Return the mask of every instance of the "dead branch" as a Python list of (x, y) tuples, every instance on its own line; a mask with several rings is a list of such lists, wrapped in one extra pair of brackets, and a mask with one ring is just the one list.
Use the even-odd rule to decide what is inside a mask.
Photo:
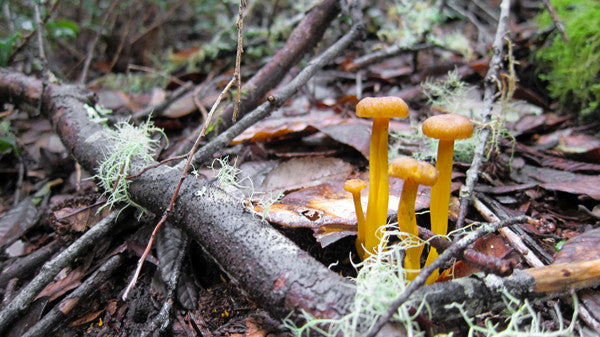
[(460, 191), (460, 208), (456, 225), (457, 228), (461, 228), (463, 224), (473, 191), (475, 183), (478, 178), (481, 164), (483, 160), (486, 146), (492, 130), (490, 124), (494, 99), (497, 88), (498, 78), (502, 60), (503, 43), (506, 30), (506, 23), (508, 19), (510, 7), (510, 1), (503, 0), (500, 6), (501, 10), (500, 16), (492, 48), (493, 54), (490, 62), (490, 66), (484, 82), (484, 97), (482, 119), (482, 123), (484, 126), (480, 131), (479, 138), (470, 169), (468, 170), (465, 184)]
[(161, 218), (155, 227), (147, 244), (145, 251), (138, 261), (138, 265), (134, 274), (122, 297), (125, 301), (127, 298), (129, 293), (136, 283), (143, 264), (147, 256), (150, 252), (156, 234), (162, 225), (168, 218), (178, 197), (181, 186), (187, 175), (193, 155), (197, 149), (201, 140), (205, 135), (209, 124), (213, 116), (223, 97), (229, 90), (234, 82), (235, 78), (234, 76), (219, 95), (210, 112), (194, 144), (188, 153), (186, 163), (184, 168), (181, 172), (181, 174), (172, 197), (168, 204), (167, 208), (164, 210)]
[[(205, 145), (194, 155), (192, 165), (197, 166), (202, 164), (212, 158), (213, 154), (229, 145), (235, 137), (252, 125), (268, 116), (274, 110), (280, 107), (294, 94), (318, 71), (343, 51), (354, 41), (359, 38), (363, 34), (364, 26), (360, 20), (351, 27), (350, 31), (317, 57), (310, 61), (304, 69), (291, 81), (269, 97), (267, 101), (262, 104), (244, 117), (235, 124)], [(181, 164), (177, 167), (181, 168)]]
[[(219, 189), (202, 180), (186, 179), (182, 185), (177, 202), (170, 216), (171, 221), (184, 230), (204, 248), (208, 255), (218, 263), (226, 274), (244, 289), (247, 295), (279, 319), (285, 317), (291, 312), (306, 311), (318, 317), (339, 317), (349, 312), (348, 304), (353, 300), (354, 290), (351, 282), (328, 269), (273, 228), (244, 209), (240, 202)], [(72, 86), (50, 85), (44, 97), (47, 114), (66, 147), (86, 170), (93, 172), (104, 157), (108, 145), (104, 127), (88, 119), (83, 104), (95, 104), (90, 102), (87, 93)], [(161, 214), (169, 203), (182, 172), (164, 165), (132, 179), (129, 193), (134, 200), (155, 213)], [(23, 92), (10, 85), (3, 85), (4, 78), (11, 84), (20, 79), (27, 83), (42, 85), (37, 81), (31, 81), (27, 77), (0, 68), (0, 96), (13, 100), (9, 95)]]
[[(535, 267), (539, 267), (544, 266), (544, 263), (526, 246), (521, 237), (514, 232), (514, 231), (507, 227), (499, 229), (500, 234), (504, 237), (511, 247), (515, 249), (523, 258), (529, 265)], [(491, 221), (499, 221), (500, 219), (485, 206), (478, 198), (474, 198), (473, 201), (475, 208), (479, 210), (486, 220)]]
[[(89, 43), (87, 47), (87, 51), (79, 81), (81, 85), (86, 82), (89, 69), (91, 62), (94, 57), (94, 51), (99, 40), (102, 34), (102, 29), (98, 29), (94, 37)], [(119, 1), (113, 0), (110, 5), (108, 9), (104, 11), (104, 13), (100, 27), (104, 27), (108, 19), (113, 13), (115, 8)]]
[(96, 242), (116, 227), (117, 222), (116, 220), (118, 212), (115, 210), (89, 230), (66, 249), (53, 259), (47, 262), (33, 280), (32, 279), (9, 304), (0, 312), (0, 333), (6, 331), (12, 321), (28, 308), (31, 303), (42, 289), (66, 266), (74, 259), (86, 251)]
[(123, 262), (124, 258), (120, 255), (115, 255), (107, 261), (80, 286), (67, 296), (38, 322), (25, 333), (22, 337), (28, 337), (50, 335), (52, 331), (56, 329), (62, 319), (63, 321), (73, 308), (79, 303), (92, 295), (98, 290)]
[[(464, 251), (457, 254), (457, 258), (472, 266), (485, 272), (503, 276), (511, 275), (514, 266), (513, 261), (502, 259), (476, 251), (472, 248), (466, 248)], [(439, 237), (428, 229), (418, 226), (419, 236), (422, 240), (429, 241), (430, 245), (434, 247), (440, 254), (451, 246), (452, 242), (443, 237)]]
[(34, 273), (34, 271), (52, 256), (60, 247), (59, 241), (54, 241), (38, 249), (34, 252), (24, 257), (16, 259), (17, 260), (11, 262), (0, 274), (0, 286), (5, 286), (10, 279), (16, 278), (23, 279)]
[[(285, 75), (305, 54), (312, 49), (321, 38), (329, 24), (339, 12), (339, 0), (324, 0), (319, 4), (312, 8), (293, 31), (285, 44), (272, 58), (268, 63), (264, 66), (250, 79), (244, 84), (241, 90), (243, 94), (239, 107), (239, 112), (238, 117), (242, 117), (248, 112), (256, 108), (265, 97), (265, 95), (281, 81)], [(234, 106), (230, 103), (221, 114), (221, 121), (217, 130), (224, 130), (231, 126)]]

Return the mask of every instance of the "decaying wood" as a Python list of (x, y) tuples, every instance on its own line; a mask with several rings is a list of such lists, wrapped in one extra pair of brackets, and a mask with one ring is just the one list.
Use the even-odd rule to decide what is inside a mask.
[(472, 162), (467, 174), (465, 184), (460, 191), (460, 207), (456, 227), (461, 229), (467, 212), (467, 208), (470, 203), (475, 184), (478, 180), (480, 167), (483, 161), (485, 150), (492, 131), (492, 110), (497, 90), (508, 89), (504, 88), (498, 88), (499, 76), (499, 71), (502, 61), (503, 48), (507, 22), (510, 11), (510, 1), (503, 0), (500, 5), (501, 10), (497, 28), (492, 47), (492, 57), (490, 61), (490, 66), (484, 82), (484, 96), (482, 116), (482, 127), (479, 134), (479, 139), (474, 153)]
[[(500, 234), (504, 237), (507, 241), (524, 259), (530, 266), (535, 267), (539, 267), (544, 266), (544, 263), (534, 254), (532, 250), (527, 247), (519, 235), (517, 235), (514, 231), (507, 227), (499, 229)], [(477, 198), (473, 197), (473, 204), (476, 209), (478, 209), (485, 219), (491, 222), (499, 221), (500, 219), (486, 206)]]
[(0, 274), (0, 286), (5, 286), (11, 279), (15, 278), (24, 279), (34, 273), (36, 269), (48, 260), (60, 247), (60, 241), (52, 241), (52, 242), (43, 247), (38, 249), (27, 256), (21, 257), (11, 262)]
[[(214, 138), (195, 153), (192, 159), (192, 165), (199, 166), (212, 159), (213, 154), (229, 145), (234, 138), (252, 125), (270, 115), (272, 111), (280, 107), (290, 98), (317, 72), (348, 47), (348, 45), (357, 39), (363, 34), (364, 26), (361, 22), (356, 22), (346, 34), (317, 57), (311, 60), (303, 70), (292, 80), (288, 83), (280, 88), (273, 94), (269, 96), (269, 100), (263, 103), (245, 116), (228, 129)], [(183, 168), (183, 163), (180, 163), (177, 168)]]
[(523, 270), (535, 279), (534, 291), (540, 293), (557, 293), (597, 286), (600, 282), (600, 259), (595, 260), (571, 263), (564, 263), (546, 266), (541, 268), (532, 268)]

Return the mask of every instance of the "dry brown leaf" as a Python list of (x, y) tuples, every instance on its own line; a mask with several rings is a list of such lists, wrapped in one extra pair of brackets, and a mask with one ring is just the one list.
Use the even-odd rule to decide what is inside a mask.
[[(356, 234), (356, 215), (352, 195), (343, 189), (345, 179), (339, 181), (339, 177), (334, 180), (326, 183), (292, 192), (268, 208), (267, 219), (272, 222), (285, 226), (295, 228), (309, 228), (313, 230), (315, 238), (324, 248), (344, 237)], [(391, 179), (390, 184), (390, 193), (388, 207), (388, 217), (395, 218), (403, 183), (401, 179)], [(415, 208), (417, 212), (429, 207), (430, 187), (419, 186)], [(368, 200), (368, 187), (361, 192), (362, 207), (366, 211)], [(265, 209), (261, 206), (256, 206), (254, 210), (262, 215)], [(363, 180), (368, 181), (368, 171), (361, 174)]]
[(522, 168), (520, 177), (515, 176), (516, 179), (522, 181), (525, 177), (526, 182), (537, 181), (542, 181), (541, 187), (548, 190), (553, 190), (576, 194), (584, 194), (596, 200), (600, 200), (600, 176), (579, 174), (565, 171), (546, 168), (534, 167), (535, 166), (526, 165)]
[[(284, 138), (303, 133), (311, 133), (317, 130), (320, 131), (338, 142), (348, 145), (356, 149), (368, 159), (369, 157), (369, 148), (371, 132), (371, 121), (367, 119), (349, 118), (345, 118), (331, 111), (314, 111), (300, 116), (292, 117), (288, 116), (272, 117), (256, 124), (245, 131), (233, 140), (231, 144), (237, 144), (245, 142), (255, 142), (280, 140)], [(389, 130), (406, 133), (411, 131), (410, 125), (408, 121), (403, 119), (392, 119), (390, 122)]]
[(74, 321), (69, 324), (70, 327), (74, 327), (79, 325), (88, 323), (94, 320), (102, 313), (107, 309), (103, 309), (98, 311), (90, 313), (87, 314)]
[(600, 258), (600, 228), (596, 228), (585, 232), (568, 240), (562, 247), (561, 249), (555, 256), (553, 264), (588, 261)]
[(268, 192), (276, 195), (282, 192), (297, 190), (303, 188), (314, 186), (330, 181), (338, 179), (344, 179), (348, 177), (354, 169), (352, 165), (338, 158), (316, 157), (303, 157), (301, 158), (294, 158), (279, 165), (267, 174), (262, 184), (258, 189), (261, 192)]
[(582, 134), (576, 135), (567, 135), (560, 137), (557, 149), (566, 154), (574, 156), (591, 162), (600, 163), (600, 139), (594, 136)]
[(57, 281), (53, 282), (49, 284), (40, 292), (36, 298), (40, 298), (45, 296), (49, 296), (49, 301), (52, 301), (57, 298), (61, 296), (67, 292), (77, 287), (81, 284), (81, 281), (85, 274), (80, 267), (68, 273), (65, 277)]

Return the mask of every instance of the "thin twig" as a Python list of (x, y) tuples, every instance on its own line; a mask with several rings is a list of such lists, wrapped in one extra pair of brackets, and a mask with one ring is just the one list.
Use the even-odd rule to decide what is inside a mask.
[(162, 25), (174, 15), (176, 10), (180, 8), (184, 4), (188, 2), (188, 0), (181, 0), (173, 6), (157, 21), (148, 27), (140, 34), (132, 39), (129, 43), (131, 46), (147, 36), (151, 33), (156, 29)]
[(150, 251), (157, 233), (160, 228), (167, 219), (173, 208), (183, 182), (187, 175), (193, 156), (199, 145), (201, 140), (205, 135), (209, 124), (214, 114), (221, 102), (224, 96), (233, 85), (235, 79), (233, 76), (227, 85), (219, 95), (212, 107), (200, 133), (197, 138), (192, 148), (187, 155), (188, 159), (186, 162), (185, 167), (181, 175), (175, 191), (167, 208), (164, 212), (161, 218), (155, 227), (148, 242), (143, 254), (138, 261), (137, 268), (122, 297), (123, 300), (126, 300), (130, 292), (136, 284), (144, 262)]
[[(43, 25), (40, 13), (40, 5), (36, 2), (33, 3), (34, 9), (34, 19), (36, 24), (36, 28), (38, 43), (38, 54), (42, 67), (42, 84), (41, 97), (43, 97), (45, 93), (46, 89), (48, 85), (49, 72), (48, 67), (48, 61), (45, 53), (43, 39)], [(38, 110), (40, 114), (42, 113), (43, 103), (43, 99), (40, 99), (38, 106)]]
[(165, 159), (160, 162), (157, 162), (153, 164), (145, 166), (141, 171), (135, 174), (130, 175), (124, 178), (129, 180), (138, 177), (144, 173), (149, 170), (163, 165), (169, 162), (173, 161), (187, 158), (188, 154), (184, 154), (186, 155), (182, 155)]
[(17, 168), (18, 171), (17, 180), (15, 187), (15, 191), (13, 197), (13, 207), (17, 206), (20, 200), (20, 194), (24, 178), (25, 172), (25, 163), (20, 153), (16, 155), (18, 161)]
[(108, 74), (112, 72), (112, 71), (119, 59), (129, 36), (129, 31), (131, 23), (131, 22), (132, 21), (128, 20), (125, 25), (125, 26), (123, 30), (119, 35), (120, 35), (120, 39), (119, 44), (115, 51), (109, 64), (105, 71)]
[(487, 45), (491, 39), (491, 37), (485, 26), (481, 23), (475, 15), (469, 11), (462, 8), (454, 1), (447, 1), (447, 7), (455, 11), (459, 14), (465, 17), (477, 28), (478, 34), (478, 51), (483, 54), (485, 53), (485, 49)]
[[(281, 106), (293, 95), (318, 71), (327, 64), (334, 58), (341, 54), (350, 44), (360, 38), (364, 31), (364, 26), (362, 21), (358, 20), (347, 33), (320, 55), (309, 62), (305, 68), (291, 81), (271, 96), (269, 96), (268, 100), (251, 112), (247, 114), (235, 124), (218, 136), (214, 138), (194, 155), (192, 165), (199, 165), (209, 159), (217, 151), (227, 146), (238, 135), (252, 125), (268, 116), (272, 111)], [(181, 164), (176, 167), (182, 169)]]
[(407, 287), (402, 294), (392, 301), (387, 311), (377, 320), (372, 329), (365, 334), (365, 337), (374, 337), (379, 331), (391, 318), (397, 311), (400, 306), (405, 303), (414, 292), (420, 287), (425, 284), (428, 276), (435, 270), (441, 267), (455, 256), (465, 249), (473, 242), (487, 234), (495, 231), (499, 229), (513, 224), (527, 221), (526, 215), (517, 217), (493, 223), (483, 224), (476, 230), (467, 235), (455, 243), (445, 251), (431, 264), (423, 268), (421, 272)]
[(554, 7), (550, 1), (551, 0), (543, 0), (544, 5), (545, 5), (549, 12), (551, 18), (554, 24), (558, 30), (562, 38), (564, 43), (567, 44), (569, 40), (563, 23), (558, 16), (558, 15)]
[(394, 45), (384, 49), (376, 51), (372, 53), (366, 54), (357, 58), (353, 60), (351, 65), (346, 69), (349, 71), (354, 71), (375, 63), (384, 59), (394, 57), (400, 54), (405, 53), (415, 52), (425, 50), (437, 47), (442, 47), (432, 43), (426, 42), (428, 43), (422, 43), (409, 46)]
[(481, 164), (483, 160), (486, 146), (492, 130), (490, 126), (495, 93), (497, 88), (498, 74), (498, 70), (501, 66), (504, 36), (506, 32), (506, 23), (508, 19), (510, 4), (510, 0), (503, 0), (501, 4), (501, 12), (492, 49), (493, 53), (489, 69), (484, 82), (484, 97), (482, 117), (482, 123), (485, 127), (480, 130), (479, 138), (472, 162), (467, 174), (465, 185), (460, 189), (460, 208), (456, 225), (457, 228), (462, 228), (468, 205), (473, 193), (474, 185), (478, 178)]
[(139, 65), (131, 64), (126, 68), (129, 70), (133, 69), (134, 70), (139, 70), (144, 72), (156, 74), (169, 80), (179, 85), (179, 86), (188, 87), (189, 89), (190, 83), (188, 82), (184, 82), (178, 78), (163, 71), (159, 70), (150, 67)]
[(10, 8), (10, 3), (6, 1), (5, 1), (2, 6), (3, 13), (6, 19), (8, 28), (11, 35), (15, 32), (15, 24)]
[(108, 19), (114, 10), (116, 6), (119, 2), (118, 0), (113, 0), (108, 9), (104, 13), (101, 24), (93, 38), (88, 45), (86, 58), (85, 58), (79, 80), (80, 84), (85, 84), (91, 62), (94, 56), (94, 51), (97, 44), (102, 33), (102, 29), (105, 25)]
[[(199, 97), (204, 95), (207, 88), (212, 85), (213, 78), (215, 74), (214, 70), (208, 74), (206, 78), (201, 84), (197, 86), (192, 95), (194, 103), (200, 112), (204, 121), (208, 120), (208, 112), (204, 106), (200, 101)], [(185, 143), (188, 143), (186, 138)], [(193, 132), (192, 134), (189, 136), (193, 136)]]
[(234, 78), (235, 76), (237, 89), (236, 92), (236, 97), (234, 105), (234, 111), (232, 117), (232, 121), (236, 122), (238, 114), (241, 101), (241, 92), (242, 88), (241, 77), (241, 56), (243, 52), (243, 25), (244, 11), (247, 5), (247, 0), (240, 0), (238, 16), (237, 22), (238, 34), (237, 47), (235, 67)]
[[(40, 25), (36, 25), (36, 29), (28, 33), (24, 34), (21, 38), (21, 43), (17, 46), (16, 46), (12, 52), (8, 57), (7, 64), (12, 64), (15, 56), (19, 54), (24, 47), (28, 45), (29, 41), (38, 30), (37, 27), (43, 27), (45, 23), (49, 20), (60, 2), (60, 0), (57, 0), (47, 12), (43, 19), (41, 19)], [(12, 20), (9, 20), (11, 23), (12, 25)], [(37, 2), (36, 5), (37, 7)]]
[[(505, 238), (508, 242), (525, 260), (530, 266), (535, 267), (541, 267), (545, 265), (534, 253), (532, 250), (527, 247), (519, 235), (517, 235), (514, 231), (507, 227), (499, 229), (500, 234)], [(491, 221), (500, 221), (500, 218), (497, 216), (486, 206), (477, 198), (473, 196), (473, 201), (475, 208), (479, 210), (486, 220)]]
[(114, 211), (91, 228), (84, 234), (56, 257), (45, 264), (35, 278), (28, 283), (21, 291), (0, 313), (0, 333), (5, 332), (11, 322), (27, 309), (39, 293), (60, 271), (77, 257), (86, 252), (95, 244), (101, 241), (103, 237), (116, 227), (117, 223), (116, 219), (120, 211)]
[(99, 290), (101, 285), (103, 285), (124, 261), (123, 255), (115, 255), (110, 258), (83, 283), (67, 296), (57, 305), (53, 308), (21, 337), (47, 336), (60, 325), (60, 324), (76, 305), (92, 295)]

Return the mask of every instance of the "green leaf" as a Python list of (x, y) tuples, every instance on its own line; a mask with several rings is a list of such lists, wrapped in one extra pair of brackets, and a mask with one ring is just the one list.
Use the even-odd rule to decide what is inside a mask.
[(6, 66), (9, 58), (11, 55), (13, 51), (13, 47), (15, 46), (17, 40), (21, 37), (20, 33), (15, 33), (10, 36), (4, 38), (0, 38), (0, 66)]
[(51, 37), (60, 38), (65, 37), (74, 38), (80, 30), (78, 24), (73, 21), (64, 19), (57, 21), (51, 21), (46, 24), (46, 28)]
[(17, 155), (19, 154), (19, 150), (16, 138), (10, 131), (10, 126), (8, 122), (2, 121), (0, 124), (0, 155), (7, 154), (13, 152)]

